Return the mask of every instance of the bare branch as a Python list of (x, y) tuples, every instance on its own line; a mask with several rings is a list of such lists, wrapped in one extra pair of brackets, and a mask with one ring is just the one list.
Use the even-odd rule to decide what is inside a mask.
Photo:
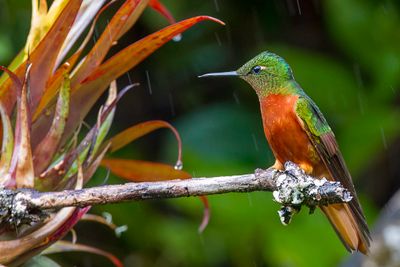
[(347, 202), (352, 199), (349, 191), (342, 187), (339, 182), (332, 182), (325, 179), (317, 179), (307, 175), (295, 163), (287, 162), (283, 171), (272, 169), (263, 170), (259, 169), (253, 174), (206, 178), (196, 178), (184, 180), (177, 180), (154, 182), (130, 183), (115, 185), (107, 185), (77, 190), (66, 190), (58, 192), (39, 192), (31, 189), (11, 190), (4, 189), (0, 190), (0, 224), (7, 224), (11, 226), (17, 226), (42, 220), (46, 216), (48, 211), (70, 206), (81, 207), (140, 200), (174, 198), (239, 192), (272, 191), (275, 200), (283, 205), (279, 213), (282, 223), (286, 224), (290, 222), (292, 215), (298, 211), (302, 205), (307, 205), (312, 213), (316, 206)]

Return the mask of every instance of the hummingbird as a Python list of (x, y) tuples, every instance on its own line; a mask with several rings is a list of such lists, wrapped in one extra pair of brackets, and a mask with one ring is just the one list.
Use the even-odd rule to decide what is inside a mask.
[(275, 159), (273, 168), (283, 170), (283, 164), (288, 161), (292, 161), (298, 165), (308, 174), (318, 178), (326, 178), (333, 181), (339, 181), (345, 188), (349, 190), (353, 197), (351, 201), (347, 203), (324, 206), (319, 207), (327, 217), (345, 247), (349, 252), (358, 251), (364, 254), (368, 253), (371, 239), (370, 234), (363, 211), (357, 197), (351, 176), (346, 165), (333, 132), (319, 108), (295, 80), (289, 64), (281, 57), (271, 52), (266, 51), (261, 53), (246, 63), (236, 71), (203, 74), (198, 77), (214, 77), (233, 76), (241, 78), (251, 85), (258, 97), (261, 111), (264, 132)]

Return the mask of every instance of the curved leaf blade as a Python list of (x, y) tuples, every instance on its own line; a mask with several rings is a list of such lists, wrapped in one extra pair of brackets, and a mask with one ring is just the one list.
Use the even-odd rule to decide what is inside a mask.
[[(64, 73), (69, 73), (73, 68), (80, 57), (84, 49), (91, 39), (95, 29), (98, 20), (101, 14), (117, 0), (113, 0), (100, 9), (94, 18), (90, 28), (85, 38), (82, 42), (78, 49), (70, 56), (62, 66), (57, 69), (48, 82), (45, 90), (36, 109), (32, 120), (35, 121), (38, 117), (49, 104), (53, 100), (60, 89), (63, 78)], [(59, 54), (59, 59), (64, 57), (62, 54), (64, 51)], [(81, 9), (88, 2), (86, 1), (82, 4)], [(66, 39), (64, 45), (68, 44)], [(71, 49), (67, 47), (62, 49)], [(59, 63), (57, 60), (56, 67)], [(72, 33), (70, 31), (69, 35)], [(92, 11), (88, 12), (91, 13)]]
[(165, 17), (170, 24), (172, 24), (176, 22), (170, 11), (158, 0), (150, 0), (149, 5), (152, 8), (158, 12)]
[(0, 103), (0, 110), (2, 125), (2, 132), (3, 136), (2, 143), (0, 163), (0, 186), (4, 186), (10, 182), (10, 175), (8, 175), (8, 171), (10, 167), (12, 158), (12, 154), (14, 145), (14, 141), (13, 130), (10, 119), (6, 112)]
[(103, 83), (108, 80), (112, 80), (126, 72), (130, 69), (135, 66), (148, 56), (174, 37), (188, 29), (194, 25), (202, 21), (207, 20), (213, 21), (223, 25), (223, 22), (215, 18), (208, 16), (199, 16), (184, 20), (169, 26), (161, 30), (147, 36), (127, 47), (109, 59), (90, 74), (90, 76), (81, 83), (86, 84), (91, 88), (94, 84)]
[(80, 252), (86, 252), (102, 256), (106, 258), (112, 262), (116, 267), (123, 267), (123, 265), (121, 261), (113, 255), (110, 253), (100, 249), (93, 247), (81, 244), (76, 244), (66, 241), (59, 241), (44, 251), (43, 252), (44, 255), (52, 254), (56, 253), (71, 252), (75, 251)]
[[(188, 29), (198, 23), (205, 20), (209, 20), (223, 24), (223, 22), (214, 18), (207, 16), (198, 16), (177, 23), (167, 27), (144, 38), (127, 47), (96, 68), (84, 81), (76, 86), (72, 85), (71, 94), (71, 111), (67, 123), (64, 141), (70, 136), (89, 111), (96, 101), (101, 95), (110, 83), (138, 64), (157, 49), (177, 35)], [(43, 112), (35, 123), (36, 128), (33, 134), (33, 139), (36, 140), (42, 129), (49, 127), (49, 122)]]
[(113, 173), (125, 179), (135, 182), (143, 182), (158, 181), (178, 179), (188, 179), (192, 177), (186, 172), (181, 170), (177, 170), (170, 165), (166, 164), (153, 162), (137, 160), (126, 159), (112, 158), (106, 158), (101, 161), (101, 166), (108, 168)]
[(175, 137), (178, 143), (178, 157), (177, 164), (181, 165), (182, 163), (181, 154), (182, 156), (182, 142), (179, 134), (177, 130), (172, 125), (165, 121), (159, 120), (154, 120), (152, 121), (148, 121), (140, 123), (128, 128), (116, 135), (110, 139), (111, 144), (110, 151), (114, 152), (125, 146), (131, 142), (155, 130), (163, 128), (167, 128), (171, 130)]
[(70, 81), (68, 76), (65, 72), (64, 77), (64, 82), (60, 91), (58, 100), (56, 106), (56, 110), (54, 115), (53, 122), (47, 134), (35, 149), (33, 155), (34, 156), (33, 161), (35, 168), (35, 174), (37, 175), (41, 173), (49, 164), (58, 148), (60, 144), (61, 139), (64, 132), (66, 122), (69, 112), (70, 86)]
[(17, 188), (27, 187), (28, 188), (33, 188), (34, 184), (34, 170), (30, 139), (30, 134), (31, 130), (30, 125), (30, 112), (28, 102), (27, 92), (30, 87), (30, 71), (32, 64), (27, 66), (25, 80), (23, 85), (21, 94), (18, 98), (17, 109), (17, 116), (15, 128), (15, 140), (12, 159), (11, 160), (11, 164), (9, 172), (13, 180), (15, 181)]
[[(31, 53), (29, 57), (29, 62), (32, 63), (31, 77), (30, 107), (33, 112), (40, 99), (45, 88), (46, 83), (53, 71), (57, 57), (64, 41), (73, 23), (78, 12), (82, 0), (69, 0), (47, 33), (36, 47)], [(3, 85), (0, 91), (0, 103), (3, 103), (8, 114), (10, 114), (16, 99), (16, 93), (13, 85), (7, 80)], [(25, 72), (25, 64), (22, 63), (16, 70), (15, 72), (18, 77), (22, 78)]]
[(72, 86), (75, 86), (87, 77), (95, 68), (99, 66), (106, 56), (109, 50), (113, 44), (125, 31), (129, 29), (138, 18), (144, 9), (146, 2), (148, 1), (126, 0), (110, 21), (92, 49), (82, 62), (72, 79)]

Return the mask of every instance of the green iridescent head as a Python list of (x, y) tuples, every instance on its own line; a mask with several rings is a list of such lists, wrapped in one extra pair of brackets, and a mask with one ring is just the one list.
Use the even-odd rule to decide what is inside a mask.
[(236, 71), (217, 73), (211, 73), (200, 76), (201, 77), (230, 76), (237, 76), (245, 80), (252, 86), (259, 96), (266, 95), (270, 93), (279, 92), (281, 88), (285, 87), (287, 82), (293, 79), (293, 75), (290, 67), (283, 58), (271, 52), (266, 51), (261, 53), (246, 63)]

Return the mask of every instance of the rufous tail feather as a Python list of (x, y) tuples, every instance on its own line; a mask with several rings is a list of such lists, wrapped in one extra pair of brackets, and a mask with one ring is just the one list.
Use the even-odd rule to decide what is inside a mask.
[(368, 246), (367, 241), (363, 239), (363, 236), (349, 207), (345, 204), (335, 204), (332, 205), (321, 207), (322, 210), (328, 218), (330, 222), (334, 228), (337, 234), (347, 249), (351, 252), (355, 251), (359, 251), (364, 254), (368, 254)]

